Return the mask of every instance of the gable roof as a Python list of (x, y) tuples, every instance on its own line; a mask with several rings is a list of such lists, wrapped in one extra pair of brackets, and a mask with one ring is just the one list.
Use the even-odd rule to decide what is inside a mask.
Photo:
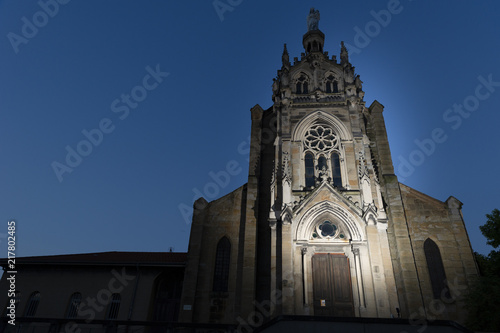
[[(113, 265), (168, 266), (174, 265), (177, 266), (184, 266), (187, 258), (187, 253), (183, 252), (122, 252), (113, 251), (109, 252), (105, 252), (59, 255), (42, 256), (20, 257), (16, 257), (16, 264), (44, 264), (77, 265)], [(1, 258), (0, 263), (1, 267), (7, 265), (7, 258)]]
[[(415, 189), (402, 183), (399, 183), (401, 191), (408, 195), (412, 196), (421, 200), (428, 203), (441, 208), (448, 208), (446, 202), (441, 201)], [(404, 200), (404, 195), (403, 198)]]
[(345, 195), (345, 196), (339, 192), (331, 185), (327, 182), (322, 182), (319, 186), (313, 189), (298, 205), (293, 208), (294, 215), (300, 215), (304, 209), (314, 204), (314, 202), (319, 195), (324, 191), (325, 191), (337, 199), (338, 202), (344, 204), (346, 208), (350, 209), (355, 215), (362, 216), (363, 212), (361, 208), (359, 207), (353, 202)]

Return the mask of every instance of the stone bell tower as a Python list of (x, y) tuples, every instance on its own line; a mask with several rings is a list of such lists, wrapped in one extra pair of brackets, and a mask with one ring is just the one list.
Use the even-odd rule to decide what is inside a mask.
[(271, 187), (271, 206), (268, 219), (271, 227), (271, 256), (272, 283), (283, 292), (283, 303), (279, 311), (285, 314), (314, 314), (383, 317), (394, 315), (399, 307), (387, 235), (388, 221), (383, 202), (379, 177), (366, 126), (370, 111), (365, 106), (362, 82), (349, 61), (347, 49), (341, 44), (340, 61), (323, 50), (325, 36), (318, 28), (319, 12), (311, 9), (308, 19), (308, 30), (303, 37), (304, 53), (291, 64), (285, 44), (281, 66), (273, 85), (273, 112), (276, 116), (277, 135), (274, 144), (274, 166)]

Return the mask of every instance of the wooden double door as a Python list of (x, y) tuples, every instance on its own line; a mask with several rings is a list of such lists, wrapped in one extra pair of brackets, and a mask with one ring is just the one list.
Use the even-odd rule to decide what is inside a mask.
[(315, 254), (312, 258), (313, 286), (313, 292), (314, 314), (322, 316), (349, 317), (354, 317), (354, 310), (352, 293), (350, 269), (349, 264), (349, 260), (344, 254)]

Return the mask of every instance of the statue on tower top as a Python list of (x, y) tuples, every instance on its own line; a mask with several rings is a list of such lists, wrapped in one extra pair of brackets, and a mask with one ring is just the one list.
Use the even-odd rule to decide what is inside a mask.
[(314, 10), (316, 9), (312, 8), (310, 10), (309, 16), (308, 14), (307, 21), (308, 31), (317, 30), (319, 30), (318, 24), (319, 26), (320, 15), (319, 10)]

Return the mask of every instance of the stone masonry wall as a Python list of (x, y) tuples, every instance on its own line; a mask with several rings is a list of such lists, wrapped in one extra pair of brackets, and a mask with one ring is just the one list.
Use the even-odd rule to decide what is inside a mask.
[[(181, 312), (180, 321), (227, 323), (233, 323), (236, 316), (235, 311), (238, 268), (241, 210), (246, 184), (223, 197), (209, 203), (202, 209), (196, 210), (197, 214), (193, 220), (186, 272), (192, 272), (186, 276), (183, 288), (183, 298), (181, 302)], [(213, 281), (216, 251), (219, 240), (225, 236), (230, 240), (231, 246), (228, 292), (213, 292)], [(183, 305), (192, 305), (192, 310), (184, 310)]]
[[(432, 198), (405, 185), (400, 184), (401, 193), (408, 224), (413, 251), (419, 277), (424, 305), (427, 318), (454, 320), (462, 323), (466, 313), (464, 308), (463, 297), (477, 271), (471, 249), (466, 230), (460, 215), (459, 220), (454, 217), (454, 212), (449, 208), (454, 208), (453, 203), (460, 202), (452, 197), (445, 202)], [(450, 291), (449, 295), (443, 292), (440, 299), (434, 299), (424, 248), (424, 242), (429, 238), (435, 242), (439, 248)]]

